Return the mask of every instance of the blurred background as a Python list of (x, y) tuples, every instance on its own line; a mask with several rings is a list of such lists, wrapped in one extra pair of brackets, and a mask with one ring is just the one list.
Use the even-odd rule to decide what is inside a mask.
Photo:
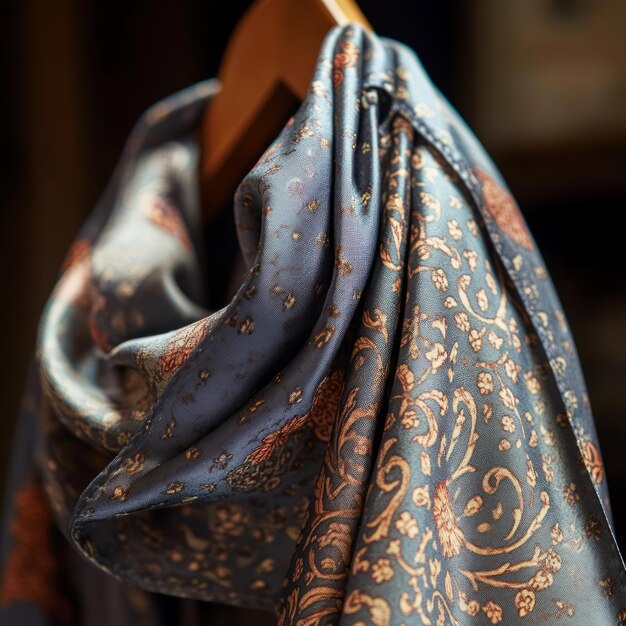
[[(626, 204), (626, 3), (622, 0), (479, 0), (423, 2), (415, 0), (362, 0), (359, 4), (378, 34), (404, 42), (415, 50), (432, 79), (462, 115), (495, 160), (516, 197), (539, 244), (573, 330), (597, 422), (622, 549), (626, 548), (626, 465), (622, 448), (626, 439), (626, 237), (620, 222)], [(0, 457), (4, 469), (28, 361), (34, 346), (36, 325), (66, 250), (102, 191), (135, 120), (153, 102), (196, 81), (215, 75), (226, 41), (249, 1), (180, 0), (173, 2), (58, 0), (3, 0), (0, 20), (4, 105), (0, 125), (5, 165), (0, 168), (2, 191), (2, 261), (5, 298), (2, 309), (4, 420)]]

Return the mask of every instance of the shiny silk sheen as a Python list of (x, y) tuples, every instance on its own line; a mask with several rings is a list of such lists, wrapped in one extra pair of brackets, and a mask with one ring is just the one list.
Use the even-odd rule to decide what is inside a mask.
[[(152, 106), (138, 121), (107, 189), (74, 239), (42, 315), (20, 419), (8, 502), (0, 623), (75, 624), (189, 624), (182, 609), (167, 621), (162, 602), (211, 607), (211, 602), (275, 611), (278, 625), (391, 625), (545, 624), (614, 625), (626, 623), (625, 568), (613, 534), (605, 476), (588, 396), (572, 336), (542, 257), (514, 198), (477, 139), (430, 81), (412, 49), (351, 24), (330, 29), (323, 43), (304, 102), (237, 187), (232, 210), (241, 273), (232, 257), (211, 258), (198, 202), (198, 125), (207, 102), (219, 88), (216, 78), (196, 84)], [(233, 288), (222, 303), (209, 291), (210, 279), (230, 274)]]

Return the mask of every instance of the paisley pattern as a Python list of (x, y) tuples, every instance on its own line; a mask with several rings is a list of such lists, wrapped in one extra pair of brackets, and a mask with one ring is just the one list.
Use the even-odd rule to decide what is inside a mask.
[[(235, 294), (219, 308), (207, 286), (213, 267), (205, 244), (198, 204), (196, 130), (205, 105), (218, 87), (214, 79), (199, 83), (154, 105), (139, 119), (108, 188), (74, 240), (42, 316), (20, 426), (34, 436), (32, 470), (15, 469), (15, 484), (33, 494), (41, 483), (56, 526), (94, 572), (119, 581), (119, 598), (130, 588), (145, 594), (139, 604), (119, 600), (136, 622), (158, 624), (153, 602), (159, 593), (202, 604), (212, 601), (276, 612), (278, 625), (437, 625), (555, 623), (626, 624), (626, 575), (613, 532), (605, 477), (588, 395), (572, 336), (547, 270), (519, 208), (498, 171), (473, 134), (429, 80), (412, 49), (350, 24), (333, 28), (325, 37), (305, 101), (236, 189), (233, 208), (234, 226), (245, 273)], [(27, 601), (15, 580), (22, 547), (17, 533), (5, 564), (4, 605)], [(50, 594), (38, 590), (29, 600), (54, 619)], [(40, 572), (52, 577), (56, 569), (46, 556)]]

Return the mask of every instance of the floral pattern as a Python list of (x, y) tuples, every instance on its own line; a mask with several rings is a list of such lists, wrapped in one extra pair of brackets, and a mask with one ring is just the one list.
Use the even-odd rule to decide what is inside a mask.
[[(221, 310), (208, 309), (198, 219), (196, 130), (205, 105), (218, 88), (215, 79), (199, 83), (155, 105), (140, 118), (123, 155), (118, 176), (77, 235), (43, 314), (28, 394), (42, 397), (35, 422), (39, 439), (31, 461), (57, 524), (95, 573), (119, 581), (118, 594), (135, 587), (149, 616), (160, 593), (205, 606), (218, 602), (273, 611), (280, 626), (346, 625), (365, 626), (553, 623), (620, 624), (626, 620), (626, 571), (614, 538), (604, 469), (584, 379), (567, 322), (546, 268), (517, 203), (475, 136), (430, 82), (412, 49), (348, 23), (332, 29), (324, 40), (305, 101), (236, 189), (233, 216), (247, 273), (234, 298)], [(49, 612), (49, 599), (39, 591), (31, 599)]]

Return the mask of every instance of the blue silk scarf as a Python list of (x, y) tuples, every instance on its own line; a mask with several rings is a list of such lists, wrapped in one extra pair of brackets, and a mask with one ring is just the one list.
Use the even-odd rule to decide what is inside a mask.
[[(557, 623), (626, 624), (626, 571), (613, 534), (605, 477), (588, 396), (572, 336), (540, 252), (502, 176), (470, 130), (432, 84), (410, 47), (351, 25), (333, 27), (324, 40), (305, 100), (237, 188), (232, 209), (240, 264), (210, 257), (199, 209), (197, 129), (204, 107), (219, 87), (216, 79), (200, 82), (152, 106), (138, 121), (107, 189), (76, 236), (44, 310), (19, 421), (6, 517), (2, 623), (35, 614), (46, 623), (97, 624), (98, 597), (118, 597), (116, 623), (159, 624), (158, 593), (209, 606), (210, 601), (276, 612), (278, 625), (346, 624), (375, 626)], [(210, 277), (231, 272), (234, 287), (224, 304), (211, 305)], [(51, 541), (53, 528), (62, 532), (62, 541)]]

